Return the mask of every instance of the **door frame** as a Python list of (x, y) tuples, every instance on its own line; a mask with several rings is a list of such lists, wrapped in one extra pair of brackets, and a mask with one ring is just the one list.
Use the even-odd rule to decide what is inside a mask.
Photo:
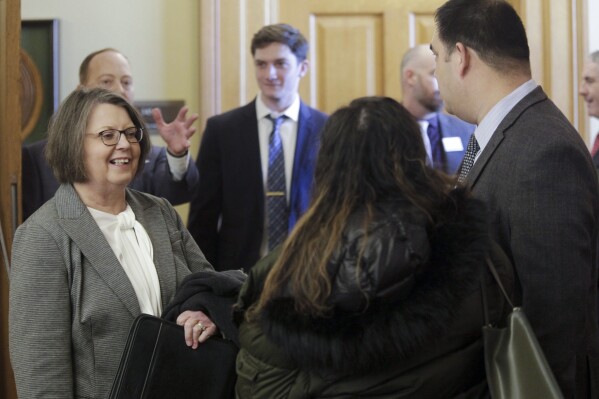
[[(0, 179), (0, 219), (2, 223), (2, 231), (9, 260), (13, 236), (13, 230), (19, 221), (20, 205), (20, 199), (21, 147), (21, 109), (19, 92), (20, 84), (20, 0), (0, 0)], [(0, 249), (0, 370), (0, 397), (11, 399), (17, 398), (8, 349), (8, 281), (7, 266)]]

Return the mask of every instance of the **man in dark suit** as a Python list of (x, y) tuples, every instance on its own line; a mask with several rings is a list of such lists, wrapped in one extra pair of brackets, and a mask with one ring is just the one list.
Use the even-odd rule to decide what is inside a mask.
[[(247, 105), (208, 119), (196, 163), (200, 172), (200, 182), (190, 206), (188, 228), (209, 261), (218, 270), (241, 268), (249, 270), (256, 261), (284, 239), (308, 206), (319, 140), (319, 133), (326, 119), (326, 115), (304, 104), (298, 96), (298, 84), (308, 69), (307, 53), (309, 44), (298, 30), (286, 24), (265, 26), (254, 35), (251, 45), (257, 81), (260, 91), (257, 97)], [(280, 139), (284, 156), (284, 176), (270, 168), (281, 159), (273, 154), (281, 154), (275, 148)], [(271, 178), (278, 174), (284, 184), (273, 190)], [(281, 206), (276, 205), (277, 197)], [(283, 121), (280, 125), (274, 121)]]
[(454, 116), (442, 112), (443, 102), (440, 98), (437, 81), (434, 75), (435, 69), (435, 59), (428, 45), (419, 45), (410, 49), (404, 54), (401, 64), (402, 104), (418, 121), (421, 127), (423, 137), (430, 164), (436, 168), (450, 174), (455, 174), (463, 158), (467, 144), (476, 126), (467, 123)]
[[(585, 63), (582, 74), (582, 79), (579, 90), (580, 95), (583, 97), (587, 106), (588, 115), (595, 118), (599, 118), (599, 51), (596, 51), (590, 54), (589, 58)], [(599, 134), (596, 134), (591, 149), (591, 153), (596, 168), (599, 172)]]
[(549, 363), (566, 398), (597, 398), (599, 385), (599, 337), (597, 317), (597, 239), (599, 224), (599, 185), (590, 155), (579, 134), (555, 105), (531, 78), (528, 43), (524, 26), (514, 9), (507, 2), (492, 0), (450, 0), (437, 10), (431, 48), (436, 57), (436, 74), (447, 111), (477, 126), (466, 152), (459, 179), (472, 188), (473, 194), (487, 203), (492, 235), (513, 262), (517, 276), (517, 301), (526, 313)]
[[(182, 107), (175, 120), (168, 124), (164, 121), (160, 110), (156, 108), (152, 112), (159, 132), (168, 147), (153, 146), (146, 160), (143, 173), (131, 182), (129, 187), (168, 199), (174, 206), (190, 201), (192, 191), (197, 184), (199, 178), (197, 169), (189, 154), (190, 138), (197, 129), (191, 125), (198, 119), (197, 115), (186, 118), (187, 107)], [(134, 98), (134, 86), (129, 63), (126, 57), (115, 49), (107, 48), (89, 54), (80, 65), (80, 87), (102, 87), (120, 94), (132, 103)], [(59, 185), (43, 154), (47, 140), (43, 140), (22, 147), (22, 176), (23, 219), (27, 218), (49, 199), (53, 197)], [(150, 140), (148, 132), (144, 132), (144, 139)]]

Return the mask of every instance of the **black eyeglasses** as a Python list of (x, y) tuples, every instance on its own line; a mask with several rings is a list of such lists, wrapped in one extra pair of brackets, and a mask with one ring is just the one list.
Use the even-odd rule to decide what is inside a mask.
[(101, 139), (103, 143), (107, 146), (113, 146), (117, 145), (120, 140), (121, 135), (124, 135), (127, 141), (131, 143), (138, 143), (142, 141), (143, 137), (143, 129), (138, 127), (131, 127), (123, 130), (111, 129), (105, 130), (97, 134)]

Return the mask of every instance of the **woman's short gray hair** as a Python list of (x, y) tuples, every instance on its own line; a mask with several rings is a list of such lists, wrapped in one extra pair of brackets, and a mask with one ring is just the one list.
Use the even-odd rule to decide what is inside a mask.
[(63, 101), (58, 110), (51, 118), (48, 133), (48, 142), (45, 149), (45, 155), (52, 169), (55, 176), (60, 183), (76, 183), (86, 182), (88, 178), (84, 160), (84, 142), (88, 120), (95, 106), (99, 104), (111, 104), (125, 109), (135, 126), (144, 130), (144, 136), (140, 143), (141, 152), (136, 175), (141, 174), (147, 155), (152, 147), (142, 118), (134, 106), (119, 94), (100, 88), (82, 88), (74, 91)]

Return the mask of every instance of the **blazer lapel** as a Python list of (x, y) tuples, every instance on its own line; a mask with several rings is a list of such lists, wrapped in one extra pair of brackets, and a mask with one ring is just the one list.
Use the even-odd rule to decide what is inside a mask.
[(319, 146), (317, 133), (311, 115), (311, 109), (301, 102), (298, 122), (296, 142), (292, 174), (289, 207), (289, 231), (291, 231), (297, 221), (309, 204), (317, 151)]
[(471, 169), (468, 174), (467, 183), (468, 187), (473, 187), (480, 176), (486, 165), (492, 157), (494, 153), (504, 139), (506, 133), (526, 109), (535, 104), (548, 98), (540, 86), (539, 86), (521, 100), (506, 116), (499, 125), (477, 160)]
[(498, 129), (493, 133), (491, 140), (487, 144), (485, 148), (470, 170), (467, 177), (467, 185), (470, 187), (474, 187), (475, 184), (486, 165), (491, 158), (493, 154), (502, 141), (504, 137), (503, 131)]
[(139, 305), (133, 286), (97, 224), (77, 194), (72, 185), (62, 184), (56, 194), (56, 205), (59, 217), (58, 222), (80, 250), (85, 258), (97, 272), (101, 279), (106, 283), (134, 317), (141, 313)]
[[(167, 306), (176, 290), (176, 275), (172, 271), (176, 269), (174, 263), (171, 242), (171, 238), (164, 217), (160, 208), (156, 203), (146, 200), (146, 198), (131, 190), (127, 190), (127, 201), (135, 214), (136, 219), (145, 229), (152, 243), (153, 249), (153, 259), (160, 285), (161, 293), (161, 299), (163, 310)], [(182, 237), (173, 237), (173, 239), (179, 239)]]

